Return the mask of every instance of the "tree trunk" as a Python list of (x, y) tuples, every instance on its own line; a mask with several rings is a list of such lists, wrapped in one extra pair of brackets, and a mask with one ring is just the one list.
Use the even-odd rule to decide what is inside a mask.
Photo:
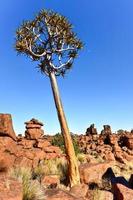
[(74, 149), (71, 136), (70, 133), (67, 123), (63, 108), (59, 93), (59, 91), (55, 74), (54, 72), (50, 72), (49, 75), (51, 83), (51, 85), (53, 93), (55, 103), (57, 111), (58, 117), (60, 123), (61, 131), (63, 135), (65, 144), (66, 152), (68, 159), (68, 166), (69, 172), (68, 172), (70, 184), (71, 187), (75, 185), (80, 184), (80, 179), (78, 165)]

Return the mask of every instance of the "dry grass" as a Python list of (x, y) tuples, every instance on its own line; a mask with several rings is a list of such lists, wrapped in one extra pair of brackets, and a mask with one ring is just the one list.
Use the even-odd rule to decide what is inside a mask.
[(67, 162), (66, 160), (61, 158), (56, 158), (58, 159), (46, 160), (44, 162), (44, 166), (45, 164), (48, 168), (48, 174), (46, 175), (59, 175), (61, 180), (66, 178), (67, 174), (67, 171), (68, 167)]
[(132, 173), (133, 175), (133, 161), (129, 161), (131, 162), (127, 162), (126, 164), (122, 164), (116, 163), (112, 168), (116, 176), (123, 176), (126, 180), (130, 180), (129, 179), (131, 175)]
[(87, 159), (85, 154), (81, 153), (80, 153), (78, 154), (77, 155), (77, 160), (79, 161), (79, 165), (81, 163), (82, 164), (87, 162)]
[(100, 190), (96, 189), (94, 190), (93, 191), (92, 196), (92, 200), (104, 200), (106, 198), (104, 196), (104, 192)]
[(45, 200), (45, 197), (44, 192), (39, 182), (37, 181), (33, 181), (32, 178), (32, 173), (31, 169), (27, 168), (20, 167), (16, 168), (13, 168), (10, 172), (10, 176), (18, 180), (22, 183), (23, 191), (23, 200)]

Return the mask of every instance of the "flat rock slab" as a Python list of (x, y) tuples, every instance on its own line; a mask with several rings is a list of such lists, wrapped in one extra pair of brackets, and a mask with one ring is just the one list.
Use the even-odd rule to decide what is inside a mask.
[(46, 200), (84, 200), (84, 198), (79, 198), (74, 196), (68, 192), (60, 189), (50, 189), (52, 190), (48, 190), (45, 192), (46, 198)]

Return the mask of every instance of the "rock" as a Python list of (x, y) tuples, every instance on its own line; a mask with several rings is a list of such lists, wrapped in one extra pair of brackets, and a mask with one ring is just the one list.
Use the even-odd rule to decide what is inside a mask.
[(53, 190), (48, 190), (45, 192), (46, 198), (46, 200), (84, 200), (84, 198), (76, 197), (68, 192), (66, 191), (64, 191), (60, 189), (51, 189)]
[(36, 145), (37, 149), (38, 148), (44, 149), (50, 146), (51, 146), (50, 142), (44, 139), (43, 140), (41, 139), (42, 140), (37, 140)]
[(94, 126), (96, 125), (92, 124), (91, 124), (89, 128), (87, 128), (86, 133), (86, 135), (96, 135), (97, 134), (97, 130)]
[(43, 126), (44, 124), (36, 119), (34, 118), (33, 118), (29, 121), (24, 123), (27, 125), (38, 125)]
[(60, 148), (56, 146), (52, 146), (52, 145), (48, 147), (43, 147), (43, 150), (47, 153), (54, 153), (61, 154), (62, 152)]
[(0, 150), (4, 150), (2, 151), (7, 152), (11, 154), (15, 154), (17, 151), (17, 145), (14, 140), (11, 139), (13, 138), (7, 137), (0, 137)]
[(0, 200), (22, 200), (23, 198), (22, 186), (21, 183), (20, 183), (17, 181), (13, 179), (8, 177), (0, 176)]
[(41, 181), (41, 185), (42, 183), (43, 185), (48, 187), (48, 186), (52, 188), (58, 187), (56, 186), (60, 183), (60, 179), (59, 176), (55, 175), (48, 175), (43, 177), (42, 177)]
[(113, 194), (114, 194), (114, 198), (118, 200), (131, 200), (133, 197), (133, 190), (121, 184), (114, 184), (112, 188)]
[(4, 174), (8, 172), (8, 170), (9, 170), (13, 167), (15, 159), (16, 158), (12, 155), (7, 154), (9, 153), (0, 152), (0, 174), (3, 173), (4, 173)]
[(112, 134), (111, 128), (110, 125), (104, 125), (103, 128), (104, 128), (101, 132), (102, 135), (107, 135)]
[(114, 200), (113, 195), (112, 193), (104, 190), (100, 190), (96, 189), (97, 190), (88, 190), (87, 196), (87, 200)]
[(102, 178), (102, 177), (107, 170), (112, 164), (112, 162), (106, 162), (102, 163), (97, 163), (91, 164), (93, 163), (88, 164), (90, 163), (81, 164), (79, 168), (80, 174), (81, 183), (89, 184), (89, 185), (93, 184), (96, 185), (101, 186)]
[(35, 140), (42, 138), (44, 133), (44, 132), (41, 128), (42, 125), (43, 127), (43, 123), (42, 123), (37, 120), (33, 118), (34, 119), (29, 120), (31, 121), (25, 122), (26, 126), (25, 137), (28, 139), (34, 140), (37, 139)]
[(36, 140), (29, 140), (25, 138), (21, 138), (18, 142), (17, 144), (20, 145), (25, 149), (32, 149), (36, 143)]
[(29, 139), (33, 140), (38, 139), (42, 137), (44, 132), (43, 131), (43, 130), (35, 128), (33, 129), (34, 128), (31, 129), (27, 129), (25, 132), (25, 136), (28, 140)]
[(127, 138), (127, 148), (130, 148), (128, 149), (133, 150), (133, 135), (129, 135)]
[(121, 146), (115, 145), (114, 146), (114, 153), (115, 159), (121, 163), (126, 163), (126, 160), (123, 156), (123, 152), (121, 148), (119, 147)]
[(85, 184), (79, 184), (81, 185), (77, 185), (73, 186), (70, 190), (70, 193), (77, 197), (83, 198), (81, 197), (86, 197), (88, 190), (88, 186)]
[[(20, 166), (23, 167), (28, 168), (26, 167), (31, 168), (32, 168), (33, 162), (34, 161), (28, 158), (23, 155), (24, 156), (21, 156), (15, 159), (14, 165), (18, 167)], [(37, 164), (38, 164), (38, 163), (37, 162)]]
[(15, 140), (16, 140), (16, 136), (13, 128), (12, 119), (10, 114), (0, 114), (0, 136), (6, 136), (10, 137)]

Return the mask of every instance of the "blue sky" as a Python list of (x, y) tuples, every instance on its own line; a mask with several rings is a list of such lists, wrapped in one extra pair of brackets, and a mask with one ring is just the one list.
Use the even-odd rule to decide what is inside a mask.
[(36, 13), (42, 8), (46, 8), (52, 9), (68, 17), (74, 26), (74, 30), (85, 44), (84, 50), (80, 53), (79, 57), (75, 62), (72, 70), (66, 75), (65, 79), (58, 77), (59, 86), (64, 107), (70, 128), (72, 132), (80, 133), (84, 133), (86, 129), (91, 123), (95, 123), (98, 130), (101, 130), (103, 124), (110, 124), (114, 131), (121, 128), (130, 130), (133, 126), (133, 49), (133, 27), (132, 22), (133, 18), (133, 14), (132, 10), (133, 4), (132, 0), (76, 0), (51, 0), (39, 1), (27, 0), (5, 0), (0, 2), (0, 55), (0, 113), (11, 113), (13, 117), (14, 128), (17, 133), (24, 133), (24, 122), (34, 117), (44, 122), (44, 129), (46, 133), (56, 133), (60, 130), (50, 85), (49, 79), (37, 72), (36, 65), (28, 59), (23, 56), (17, 56), (13, 47), (14, 45), (15, 31), (22, 21), (28, 19), (32, 19)]

